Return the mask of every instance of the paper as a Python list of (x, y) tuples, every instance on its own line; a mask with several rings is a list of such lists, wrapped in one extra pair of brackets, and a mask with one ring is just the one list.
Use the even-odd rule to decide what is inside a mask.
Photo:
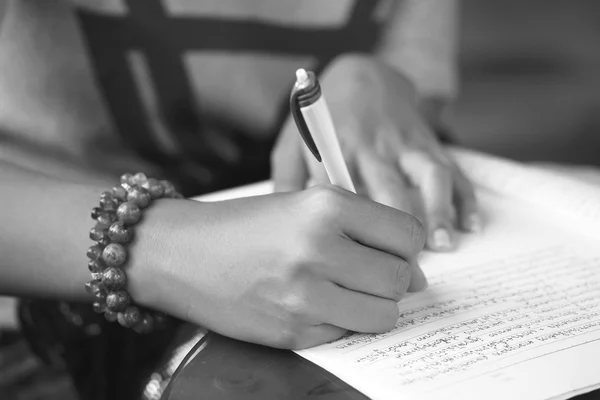
[[(479, 200), (485, 213), (486, 228), (483, 234), (462, 236), (458, 252), (450, 254), (423, 254), (421, 264), (429, 278), (430, 286), (426, 292), (408, 297), (399, 303), (401, 317), (393, 331), (380, 335), (353, 335), (323, 346), (298, 352), (302, 356), (324, 367), (373, 399), (415, 398), (505, 399), (509, 398), (548, 399), (585, 388), (592, 389), (600, 382), (600, 256), (599, 246), (593, 239), (596, 225), (590, 224), (599, 216), (600, 190), (568, 180), (555, 182), (542, 172), (517, 165), (468, 155), (457, 158), (469, 170), (475, 182), (493, 183), (495, 190), (479, 189)], [(533, 201), (544, 201), (537, 208)], [(527, 182), (534, 175), (535, 181)]]
[[(459, 252), (447, 254), (423, 253), (420, 262), (429, 279), (430, 287), (426, 292), (408, 296), (398, 304), (402, 315), (393, 331), (380, 335), (350, 335), (329, 344), (297, 352), (302, 356), (325, 368), (373, 399), (436, 399), (441, 398), (480, 399), (562, 399), (597, 388), (600, 382), (600, 284), (600, 247), (597, 243), (600, 220), (600, 188), (537, 169), (463, 150), (452, 149), (457, 161), (477, 186), (479, 201), (484, 212), (485, 229), (482, 234), (460, 236)], [(201, 199), (207, 201), (269, 193), (273, 187), (267, 181), (237, 190), (225, 192)]]
[(570, 178), (564, 173), (560, 174), (546, 169), (532, 167), (471, 151), (454, 148), (451, 152), (470, 180), (480, 187), (490, 190), (501, 197), (507, 197), (527, 203), (531, 207), (545, 209), (547, 216), (575, 227), (581, 232), (600, 239), (600, 235), (596, 229), (600, 224), (600, 186), (593, 185), (590, 179)]
[(221, 191), (196, 197), (194, 200), (208, 202), (221, 201), (231, 199), (239, 198), (262, 195), (265, 195), (273, 192), (273, 184), (269, 181), (262, 181), (253, 184)]

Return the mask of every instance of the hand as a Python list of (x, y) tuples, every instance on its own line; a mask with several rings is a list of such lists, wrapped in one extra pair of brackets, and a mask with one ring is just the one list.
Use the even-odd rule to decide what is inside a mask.
[[(479, 220), (473, 186), (442, 147), (419, 111), (414, 90), (408, 80), (396, 71), (370, 57), (350, 55), (337, 59), (324, 71), (321, 82), (336, 127), (343, 153), (358, 190), (376, 201), (414, 215), (427, 226), (427, 244), (430, 249), (439, 251), (452, 250), (455, 246), (455, 226), (467, 231), (478, 230)], [(277, 191), (290, 191), (303, 189), (309, 178), (321, 183), (329, 182), (324, 168), (307, 150), (293, 121), (288, 118), (272, 156), (273, 177)]]
[(147, 210), (144, 223), (140, 225), (132, 256), (130, 287), (133, 298), (140, 302), (230, 337), (280, 348), (303, 348), (333, 340), (348, 331), (385, 333), (396, 325), (399, 311), (396, 303), (407, 292), (425, 289), (426, 279), (414, 260), (424, 244), (424, 232), (418, 220), (409, 215), (329, 185), (300, 192), (278, 194), (212, 203), (198, 203), (190, 201), (162, 201)]

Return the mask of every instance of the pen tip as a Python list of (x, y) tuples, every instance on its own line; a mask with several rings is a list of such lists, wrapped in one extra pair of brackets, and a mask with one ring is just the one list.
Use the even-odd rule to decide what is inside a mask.
[(309, 79), (308, 74), (306, 70), (301, 68), (296, 71), (296, 75), (297, 83), (300, 84), (306, 84)]

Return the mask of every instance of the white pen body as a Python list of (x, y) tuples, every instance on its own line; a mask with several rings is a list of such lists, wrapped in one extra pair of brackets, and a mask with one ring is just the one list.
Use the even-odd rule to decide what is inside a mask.
[(301, 108), (300, 110), (303, 116), (307, 126), (312, 135), (331, 183), (352, 192), (356, 193), (356, 191), (342, 153), (332, 119), (324, 96), (321, 94), (320, 98), (312, 104)]

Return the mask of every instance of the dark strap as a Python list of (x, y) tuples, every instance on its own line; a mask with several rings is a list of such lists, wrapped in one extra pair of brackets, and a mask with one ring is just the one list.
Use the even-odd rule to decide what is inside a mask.
[[(176, 170), (183, 181), (193, 185), (196, 176), (184, 168), (200, 161), (216, 170), (226, 171), (232, 167), (212, 153), (203, 137), (207, 121), (201, 121), (197, 111), (202, 105), (196, 103), (189, 77), (183, 62), (183, 56), (187, 51), (220, 50), (232, 52), (261, 52), (271, 54), (304, 55), (316, 56), (319, 61), (316, 72), (320, 72), (336, 55), (347, 52), (368, 52), (375, 44), (379, 31), (372, 15), (380, 0), (356, 0), (348, 23), (340, 28), (300, 28), (254, 21), (225, 20), (211, 17), (169, 16), (160, 0), (125, 0), (129, 13), (125, 16), (113, 16), (101, 15), (82, 10), (78, 14), (100, 86), (110, 112), (125, 143), (144, 158), (167, 169)], [(179, 143), (183, 153), (173, 157), (166, 154), (152, 135), (126, 55), (130, 50), (138, 50), (146, 56), (152, 82), (157, 93), (160, 111), (170, 132)], [(273, 135), (261, 142), (242, 140), (252, 148), (245, 160), (264, 164), (257, 171), (268, 174), (268, 154), (274, 142)], [(277, 127), (278, 131), (289, 113), (287, 105), (282, 102)], [(241, 136), (231, 132), (232, 137)], [(290, 77), (290, 88), (294, 80)], [(223, 129), (225, 135), (229, 130)], [(144, 33), (152, 32), (151, 36)]]

